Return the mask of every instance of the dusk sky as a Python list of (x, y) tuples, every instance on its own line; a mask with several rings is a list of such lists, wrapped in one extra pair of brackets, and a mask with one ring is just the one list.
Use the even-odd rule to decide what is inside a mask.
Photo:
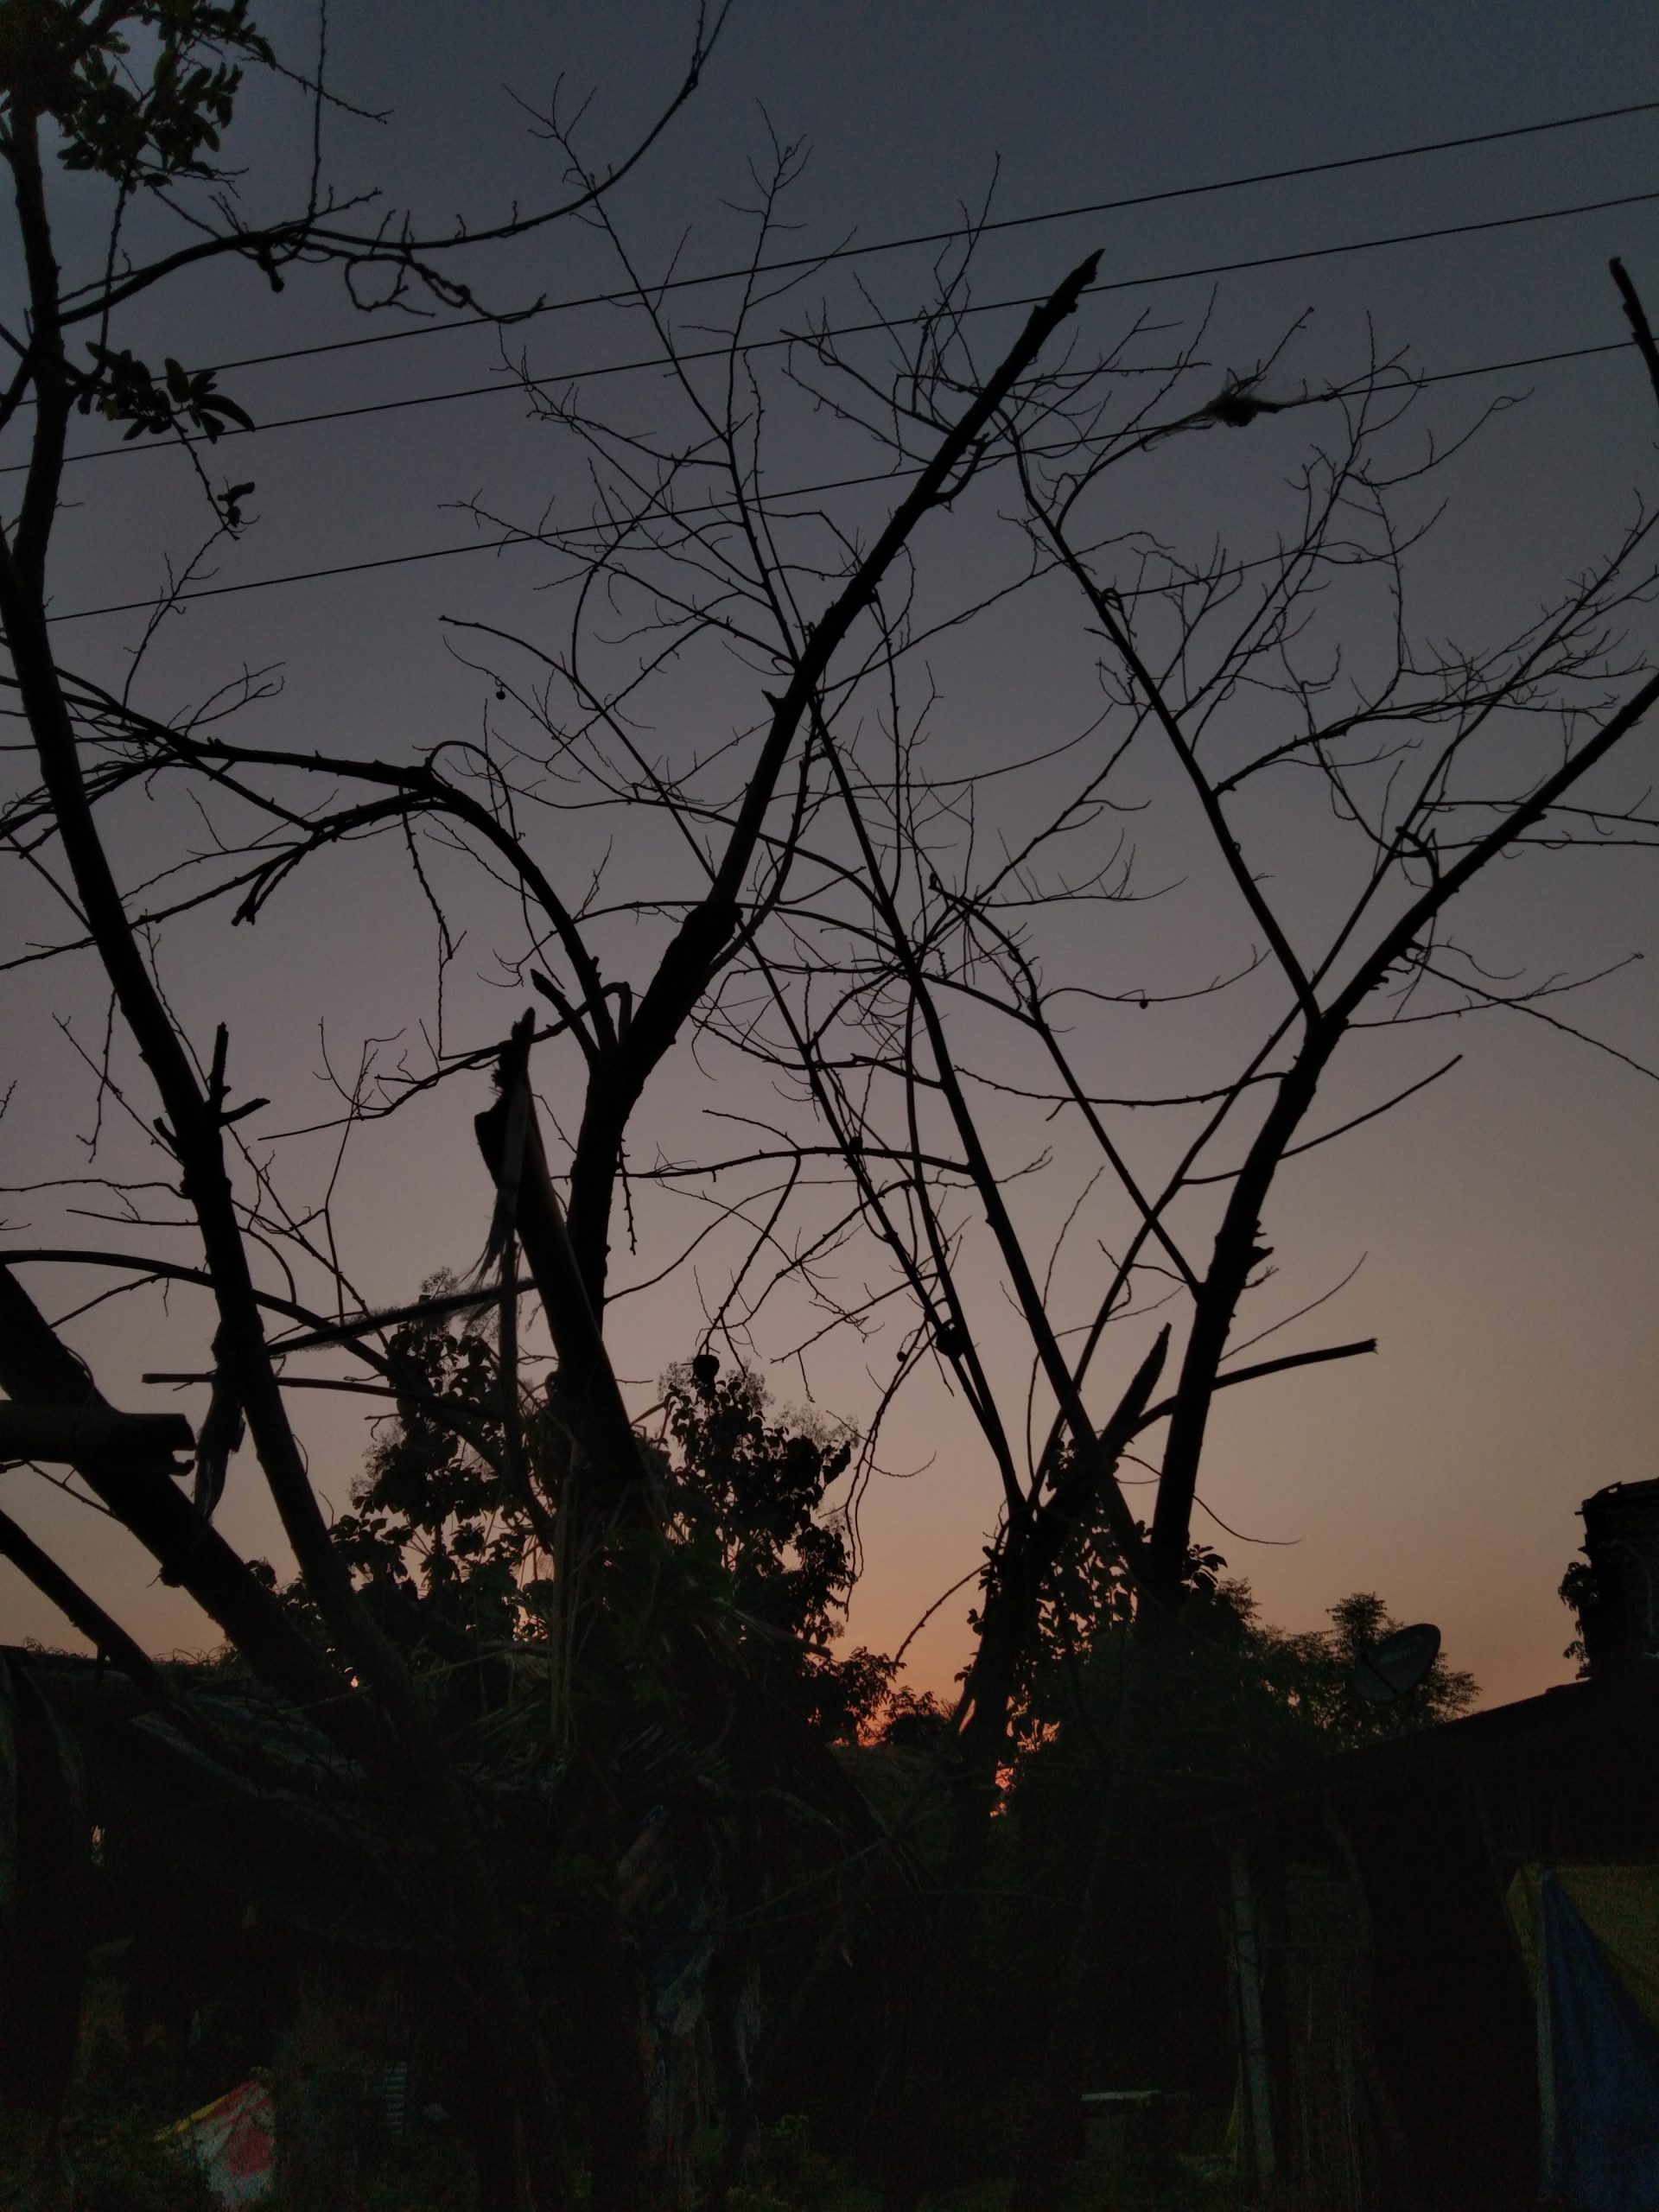
[[(1046, 220), (1049, 214), (1659, 100), (1659, 18), (1641, 5), (1101, 6), (737, 2), (701, 88), (608, 206), (636, 267), (649, 276), (728, 270), (749, 249), (751, 174), (774, 137), (806, 151), (768, 258), (951, 232), (965, 209), (1039, 219), (988, 235), (971, 276), (983, 363), (1085, 252), (1103, 252), (1075, 342), (1150, 365), (1202, 334), (1190, 404), (1290, 341), (1262, 388), (1284, 402), (1399, 356), (1431, 381), (1392, 452), (1403, 469), (1500, 406), (1405, 512), (1445, 516), (1411, 558), (1406, 626), (1427, 647), (1462, 652), (1516, 634), (1654, 502), (1659, 418), (1606, 269), (1618, 254), (1659, 319), (1659, 111), (1416, 157)], [(1249, 1338), (1346, 1285), (1268, 1350), (1375, 1335), (1378, 1354), (1225, 1394), (1211, 1424), (1198, 1527), (1281, 1625), (1308, 1629), (1346, 1592), (1375, 1588), (1402, 1620), (1430, 1619), (1494, 1701), (1566, 1680), (1571, 1620), (1555, 1595), (1588, 1491), (1656, 1473), (1655, 971), (1652, 853), (1625, 847), (1505, 862), (1459, 919), (1489, 977), (1605, 977), (1541, 1004), (1560, 1027), (1502, 1010), (1356, 1038), (1314, 1112), (1314, 1134), (1363, 1112), (1460, 1052), (1455, 1070), (1388, 1116), (1286, 1166), (1263, 1224), (1277, 1269), (1240, 1319)], [(226, 270), (149, 301), (118, 342), (205, 365), (263, 428), (219, 448), (213, 471), (255, 484), (241, 540), (219, 546), (144, 660), (137, 696), (168, 714), (257, 669), (282, 682), (236, 724), (245, 741), (397, 758), (511, 721), (532, 656), (454, 625), (550, 640), (569, 612), (550, 556), (526, 545), (275, 582), (569, 522), (593, 496), (568, 441), (531, 416), (502, 351), (552, 388), (576, 375), (615, 426), (666, 435), (679, 402), (659, 367), (595, 376), (652, 351), (637, 306), (588, 306), (497, 331), (468, 326), (276, 362), (257, 359), (412, 326), (357, 315), (329, 271), (301, 271), (278, 297), (251, 270)], [(388, 120), (331, 119), (332, 171), (433, 230), (545, 200), (563, 166), (526, 111), (591, 86), (582, 145), (603, 167), (672, 93), (694, 19), (670, 0), (591, 8), (338, 3), (328, 25), (334, 89)], [(248, 1130), (296, 1205), (327, 1186), (336, 1139), (275, 1140), (332, 1110), (322, 1069), (435, 1034), (435, 923), (391, 842), (322, 854), (246, 930), (214, 907), (163, 938), (161, 973), (200, 1048), (227, 1020), (237, 1092), (272, 1100)], [(1142, 904), (1056, 923), (1044, 958), (1119, 1003), (1078, 1047), (1105, 1090), (1163, 1096), (1230, 1071), (1271, 1012), (1271, 978), (1192, 998), (1243, 963), (1250, 932), (1154, 771), (1122, 796)], [(161, 1173), (118, 1109), (92, 1163), (92, 1087), (67, 1033), (97, 1053), (105, 999), (80, 955), (3, 973), (3, 1245), (156, 1249), (95, 1185), (43, 1189), (54, 1178)], [(999, 1503), (995, 1472), (965, 1412), (931, 1370), (894, 1407), (864, 1505), (853, 1638), (888, 1649), (980, 1554)], [(979, 777), (1074, 737), (1097, 706), (1096, 648), (1080, 605), (1050, 588), (1019, 593), (927, 645), (929, 772)], [(352, 1140), (334, 1196), (352, 1279), (377, 1304), (480, 1258), (492, 1198), (468, 1125), (488, 1096), (481, 1072)], [(200, 540), (200, 495), (181, 455), (158, 444), (74, 467), (51, 576), (61, 660), (115, 689), (144, 629), (142, 611)], [(1205, 554), (1273, 546), (1318, 410), (1158, 445), (1117, 476), (1099, 527)], [(16, 1471), (6, 1507), (154, 1649), (203, 1648), (212, 1626), (111, 1522)], [(106, 1395), (134, 1411), (182, 1402), (139, 1376), (206, 1363), (212, 1330), (203, 1300), (144, 1293), (68, 1325)], [(1006, 476), (931, 523), (916, 546), (917, 624), (940, 623), (1022, 569)], [(760, 311), (756, 336), (909, 315), (927, 302), (938, 242), (830, 264)], [(1287, 915), (1313, 938), (1341, 893), (1346, 850), (1323, 792), (1274, 786), (1247, 815)], [(891, 1368), (896, 1323), (785, 1363), (804, 1315), (787, 1309), (753, 1337), (778, 1400), (863, 1423)], [(501, 979), (512, 902), (440, 879), (467, 931), (442, 981), (445, 1047), (487, 1046), (529, 1002)], [(690, 1267), (619, 1303), (607, 1330), (639, 1408), (721, 1295), (720, 1240)], [(622, 283), (606, 238), (565, 223), (467, 264), (491, 306), (584, 297)], [(762, 673), (698, 657), (649, 692), (641, 743), (705, 749), (761, 715)], [(1010, 1172), (1049, 1147), (1051, 1165), (1010, 1186), (1037, 1251), (1058, 1236), (1093, 1171), (1067, 1126), (987, 1098), (987, 1127)], [(880, 468), (874, 447), (781, 379), (782, 352), (765, 355), (773, 491)], [(682, 1049), (648, 1096), (635, 1151), (720, 1149), (719, 1115), (765, 1113), (767, 1086), (714, 1080)], [(262, 212), (303, 189), (309, 118), (298, 93), (256, 86), (230, 149)], [(296, 1392), (293, 1406), (321, 1493), (343, 1508), (367, 1440), (361, 1399)], [(106, 824), (122, 880), (135, 887), (200, 839), (177, 797), (127, 803)], [(638, 1253), (616, 1238), (617, 1286), (646, 1285), (684, 1243), (696, 1211), (666, 1199), (642, 1211)], [(281, 1558), (276, 1517), (248, 1453), (235, 1461), (219, 1522), (245, 1551)], [(536, 830), (549, 871), (585, 882), (616, 825), (574, 811)], [(1046, 770), (982, 788), (980, 830), (1013, 839), (1058, 787)], [(912, 1647), (912, 1680), (944, 1688), (967, 1654), (964, 1591)], [(0, 1562), (0, 1638), (73, 1641), (43, 1599)], [(1321, 612), (1351, 667), (1387, 651), (1387, 610), (1362, 596)], [(5, 957), (66, 925), (15, 869), (3, 882)], [(1114, 1223), (1084, 1215), (1055, 1280), (1071, 1326)], [(983, 1260), (987, 1358), (1019, 1403), (1024, 1351)], [(1656, 760), (1649, 728), (1598, 787), (1608, 807), (1642, 802)], [(54, 1316), (109, 1287), (88, 1271), (31, 1267), (26, 1281)], [(619, 896), (643, 897), (670, 852), (653, 832), (613, 857)], [(733, 311), (731, 283), (673, 296), (686, 346)], [(550, 1046), (537, 1068), (554, 1160), (575, 1071)], [(877, 529), (894, 495), (878, 486), (832, 496), (848, 532)], [(297, 5), (255, 13), (308, 67), (315, 19)], [(1136, 1109), (1118, 1132), (1151, 1175), (1172, 1141)], [(1621, 666), (1653, 657), (1651, 606), (1624, 614)], [(1295, 260), (1317, 250), (1502, 219), (1508, 226)], [(94, 194), (78, 186), (70, 254), (98, 250)], [(610, 936), (616, 971), (644, 978), (651, 937)], [(1150, 1320), (1102, 1368), (1102, 1397), (1145, 1348)], [(156, 1111), (130, 1054), (116, 1068), (143, 1122)], [(95, 421), (79, 429), (88, 453), (119, 441)], [(849, 1249), (847, 1295), (875, 1263)], [(283, 429), (276, 418), (381, 409)]]

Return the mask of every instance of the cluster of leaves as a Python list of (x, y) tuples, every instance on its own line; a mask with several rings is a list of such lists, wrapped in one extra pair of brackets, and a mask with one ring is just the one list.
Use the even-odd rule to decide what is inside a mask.
[[(95, 404), (106, 420), (128, 423), (127, 441), (146, 433), (161, 435), (188, 425), (213, 443), (222, 435), (227, 421), (251, 431), (254, 421), (238, 404), (214, 390), (215, 372), (209, 368), (190, 372), (168, 356), (160, 378), (127, 348), (118, 352), (95, 342), (88, 346), (93, 365), (78, 402), (84, 414)], [(253, 490), (251, 482), (233, 488), (238, 494)]]
[[(249, 0), (130, 0), (130, 4), (88, 8), (72, 0), (11, 0), (0, 12), (0, 90), (12, 115), (48, 116), (60, 136), (60, 158), (67, 168), (105, 175), (124, 188), (158, 187), (177, 177), (209, 177), (243, 78), (243, 61), (273, 62), (271, 48), (251, 22)], [(156, 50), (143, 82), (126, 64), (135, 38)]]
[[(1331, 1629), (1291, 1634), (1263, 1623), (1247, 1581), (1225, 1577), (1226, 1560), (1212, 1548), (1195, 1541), (1187, 1548), (1180, 1637), (1193, 1656), (1195, 1681), (1214, 1674), (1217, 1688), (1199, 1694), (1199, 1702), (1232, 1703), (1236, 1721), (1247, 1706), (1263, 1716), (1270, 1737), (1287, 1719), (1327, 1746), (1393, 1735), (1467, 1711), (1478, 1694), (1472, 1675), (1452, 1670), (1440, 1656), (1411, 1693), (1387, 1706), (1369, 1702), (1353, 1685), (1353, 1669), (1363, 1651), (1400, 1626), (1375, 1592), (1355, 1592), (1328, 1610)], [(1014, 1742), (1022, 1751), (1039, 1747), (1078, 1715), (1084, 1677), (1110, 1676), (1135, 1617), (1135, 1591), (1096, 1496), (1080, 1497), (1036, 1604), (1036, 1633), (1022, 1656), (1014, 1707)], [(1074, 1463), (1068, 1449), (1057, 1457), (1052, 1487), (1063, 1493)], [(982, 1580), (999, 1571), (998, 1552), (991, 1549)]]
[[(352, 1510), (336, 1519), (333, 1535), (383, 1626), (414, 1653), (442, 1663), (543, 1635), (551, 1599), (550, 1562), (543, 1558), (528, 1514), (502, 1478), (503, 1406), (496, 1347), (481, 1328), (454, 1326), (429, 1318), (410, 1322), (393, 1333), (388, 1348), (404, 1392), (352, 1491)], [(533, 1459), (559, 1446), (551, 1417), (543, 1412), (527, 1421), (526, 1447)], [(454, 1287), (448, 1277), (437, 1277), (423, 1287), (432, 1297)]]
[(1354, 1669), (1363, 1653), (1402, 1626), (1376, 1592), (1354, 1592), (1327, 1610), (1330, 1630), (1289, 1634), (1262, 1624), (1246, 1582), (1222, 1585), (1221, 1599), (1242, 1622), (1243, 1647), (1257, 1662), (1263, 1691), (1331, 1742), (1347, 1745), (1390, 1737), (1459, 1717), (1472, 1707), (1479, 1691), (1472, 1674), (1452, 1668), (1440, 1653), (1413, 1689), (1388, 1704), (1367, 1700), (1354, 1686)]
[(856, 1440), (849, 1432), (797, 1415), (785, 1424), (767, 1420), (766, 1391), (759, 1378), (740, 1366), (722, 1374), (713, 1354), (705, 1353), (670, 1370), (664, 1383), (666, 1433), (671, 1447), (665, 1478), (678, 1539), (721, 1577), (760, 1673), (803, 1710), (818, 1731), (834, 1738), (855, 1735), (881, 1704), (893, 1673), (892, 1662), (861, 1648), (839, 1659), (833, 1651), (855, 1576), (845, 1515), (823, 1510), (826, 1495), (849, 1467)]
[[(1247, 1580), (1217, 1576), (1214, 1556), (1184, 1605), (1176, 1646), (1160, 1674), (1169, 1709), (1160, 1716), (1160, 1773), (1171, 1787), (1249, 1779), (1306, 1758), (1396, 1736), (1461, 1716), (1479, 1695), (1475, 1678), (1439, 1656), (1414, 1688), (1389, 1705), (1371, 1703), (1354, 1687), (1354, 1666), (1365, 1649), (1402, 1626), (1376, 1592), (1354, 1592), (1327, 1610), (1328, 1630), (1290, 1632), (1263, 1621)], [(1114, 1694), (1132, 1633), (1121, 1612), (1106, 1618), (1087, 1647), (1039, 1671), (1027, 1719), (1020, 1781), (1027, 1785), (1046, 1758), (1066, 1767), (1096, 1764), (1109, 1734)]]
[[(1016, 1743), (1039, 1742), (1058, 1718), (1057, 1696), (1069, 1707), (1072, 1694), (1063, 1687), (1103, 1633), (1128, 1633), (1135, 1615), (1135, 1588), (1107, 1522), (1099, 1493), (1079, 1500), (1037, 1600), (1034, 1637), (1021, 1659), (1013, 1713)], [(1190, 1602), (1205, 1603), (1215, 1594), (1226, 1563), (1218, 1552), (1195, 1543), (1189, 1548), (1183, 1584)], [(1064, 1488), (1074, 1465), (1069, 1446), (1057, 1458), (1054, 1488)], [(998, 1554), (991, 1551), (982, 1580), (998, 1571)], [(1136, 1522), (1137, 1533), (1145, 1539), (1145, 1525)], [(977, 1610), (969, 1617), (977, 1628)]]
[[(489, 1329), (428, 1316), (400, 1327), (389, 1344), (403, 1394), (333, 1533), (380, 1624), (423, 1664), (455, 1667), (546, 1642), (555, 1611), (554, 1570), (520, 1487), (507, 1478), (505, 1408), (496, 1341)], [(707, 1354), (671, 1370), (664, 1382), (665, 1445), (659, 1461), (673, 1538), (690, 1578), (716, 1599), (746, 1650), (751, 1673), (830, 1738), (854, 1734), (883, 1700), (893, 1670), (890, 1661), (861, 1649), (840, 1658), (833, 1651), (855, 1576), (845, 1521), (825, 1509), (826, 1494), (848, 1469), (855, 1439), (807, 1420), (770, 1420), (764, 1386), (741, 1367), (726, 1372)], [(520, 1408), (518, 1445), (529, 1474), (554, 1513), (572, 1446), (557, 1413), (556, 1376), (537, 1401)], [(429, 1298), (453, 1287), (439, 1277), (424, 1287)]]
[(1563, 1651), (1563, 1656), (1576, 1661), (1579, 1678), (1586, 1678), (1591, 1672), (1586, 1633), (1593, 1637), (1599, 1608), (1605, 1602), (1604, 1592), (1586, 1558), (1570, 1561), (1559, 1586), (1559, 1597), (1574, 1615), (1576, 1633)]

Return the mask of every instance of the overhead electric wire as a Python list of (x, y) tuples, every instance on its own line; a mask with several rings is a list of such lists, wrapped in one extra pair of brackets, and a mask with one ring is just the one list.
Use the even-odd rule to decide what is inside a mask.
[[(835, 263), (1085, 217), (1119, 213), (1284, 181), (1290, 181), (1570, 130), (1659, 111), (1659, 99), (1484, 131), (1179, 186), (856, 245), (666, 280), (658, 286), (635, 287), (545, 302), (506, 319), (515, 324), (550, 315), (608, 304), (626, 304), (683, 289), (823, 266)], [(496, 324), (505, 319), (482, 313), (440, 323), (430, 322), (214, 364), (215, 374)]]
[[(1659, 188), (1588, 202), (1301, 249), (1135, 276), (1107, 279), (1088, 286), (1084, 297), (1273, 268), (1554, 221), (1659, 200)], [(308, 412), (256, 425), (252, 431), (226, 427), (211, 442), (200, 435), (187, 436), (182, 442), (194, 445), (364, 417), (467, 399), (523, 392), (523, 382), (499, 378), (488, 384)], [(681, 365), (749, 355), (825, 340), (865, 335), (923, 324), (928, 315), (919, 313), (807, 331), (689, 349), (675, 356)], [(660, 352), (632, 359), (560, 371), (556, 376), (531, 380), (560, 386), (665, 368), (665, 358)], [(65, 465), (175, 449), (176, 442), (156, 440), (149, 443), (126, 441), (66, 456)], [(952, 311), (952, 321), (1038, 306), (1048, 295), (1035, 294), (966, 305)], [(21, 473), (29, 464), (22, 461), (0, 467), (0, 474)]]
[[(132, 612), (149, 612), (192, 601), (351, 575), (482, 552), (548, 544), (550, 540), (533, 533), (514, 532), (501, 537), (364, 559), (313, 569), (199, 588), (175, 594), (48, 614), (48, 622), (68, 622)], [(1627, 339), (1402, 378), (1402, 386), (1413, 389), (1634, 350), (1635, 340)], [(912, 467), (886, 469), (795, 487), (765, 495), (775, 503), (904, 480), (920, 473), (922, 463)], [(718, 513), (732, 503), (729, 499), (673, 510), (672, 518), (677, 521)]]

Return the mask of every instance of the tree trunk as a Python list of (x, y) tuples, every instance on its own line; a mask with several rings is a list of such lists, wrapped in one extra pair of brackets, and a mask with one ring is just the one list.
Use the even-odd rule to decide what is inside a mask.
[(1052, 2212), (1063, 2193), (1068, 2167), (1075, 2155), (1084, 2095), (1095, 2059), (1094, 2024), (1108, 1977), (1116, 1977), (1122, 2003), (1133, 1984), (1131, 1967), (1135, 1938), (1135, 1891), (1139, 1841), (1139, 1794), (1134, 1785), (1138, 1751), (1149, 1738), (1147, 1674), (1156, 1664), (1156, 1646), (1139, 1634), (1126, 1639), (1110, 1726), (1109, 1758), (1093, 1855), (1077, 1910), (1072, 1941), (1057, 1988), (1038, 2082), (1030, 2097), (1017, 2145), (1009, 2212)]
[(901, 2059), (886, 2126), (887, 2145), (882, 2168), (882, 2212), (914, 2212), (931, 2177), (937, 2145), (945, 2127), (957, 2094), (952, 2063), (964, 2017), (983, 2003), (970, 1987), (970, 1961), (979, 1928), (981, 1888), (988, 1835), (988, 1796), (995, 1791), (995, 1766), (986, 1774), (983, 1760), (958, 1777), (953, 1791), (948, 1847), (906, 2018)]

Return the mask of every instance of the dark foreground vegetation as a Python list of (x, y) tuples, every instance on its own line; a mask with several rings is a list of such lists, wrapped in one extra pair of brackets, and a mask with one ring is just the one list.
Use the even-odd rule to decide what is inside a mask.
[[(848, 1531), (828, 1508), (855, 1440), (772, 1414), (754, 1379), (704, 1354), (668, 1376), (654, 1453), (673, 1546), (650, 1636), (719, 1637), (747, 1681), (744, 1706), (712, 1739), (665, 1700), (629, 1736), (630, 1709), (582, 1716), (589, 1738), (612, 1744), (602, 1816), (621, 1844), (613, 1869), (563, 1831), (554, 1856), (534, 1846), (550, 1713), (560, 1710), (556, 1605), (524, 1502), (500, 1473), (499, 1357), (494, 1332), (427, 1317), (393, 1337), (413, 1389), (332, 1530), (377, 1618), (435, 1697), (524, 1873), (526, 1980), (561, 2031), (561, 2065), (583, 2078), (597, 1990), (647, 2043), (644, 2124), (652, 2162), (677, 2164), (687, 2202), (722, 2184), (734, 2208), (779, 2212), (879, 2204), (917, 1970), (952, 1861), (948, 1779), (957, 1730), (940, 1700), (894, 1686), (892, 1661), (836, 1642), (852, 1577)], [(244, 2079), (267, 2084), (275, 2113), (275, 2207), (474, 2207), (500, 2106), (477, 2049), (460, 2030), (412, 1897), (407, 1853), (316, 1732), (270, 1698), (233, 1652), (162, 1666), (150, 1713), (90, 1663), (41, 1651), (10, 1654), (11, 1712), (26, 1788), (22, 1871), (38, 1918), (11, 1963), (17, 2002), (67, 2069), (60, 2201), (77, 2212), (211, 2202), (186, 2148), (162, 2131)], [(1080, 1542), (1020, 1681), (957, 1986), (969, 1997), (940, 2052), (930, 2202), (965, 2207), (1005, 2201), (1014, 2149), (1040, 2095), (1053, 1999), (1071, 1977), (1096, 1895), (1102, 1831), (1123, 1789), (1121, 1713), (1134, 1629), (1108, 1538)], [(1133, 1959), (1106, 1955), (1074, 2014), (1087, 2087), (1155, 2088), (1158, 2109), (1071, 2118), (1058, 2203), (1224, 2204), (1239, 2201), (1236, 2042), (1221, 1857), (1153, 1846), (1160, 1863), (1138, 1870)], [(1326, 1632), (1287, 1636), (1261, 1623), (1249, 1588), (1196, 1558), (1183, 1649), (1160, 1685), (1157, 1769), (1134, 1778), (1151, 1834), (1251, 1778), (1294, 1777), (1338, 1751), (1450, 1719), (1471, 1706), (1475, 1686), (1440, 1662), (1395, 1706), (1370, 1704), (1354, 1689), (1354, 1661), (1395, 1624), (1369, 1593), (1341, 1602)], [(44, 1883), (27, 1847), (50, 1818), (91, 1823), (91, 1855)], [(299, 1582), (278, 1592), (286, 1618), (321, 1656), (327, 1631)], [(10, 2171), (25, 2173), (43, 2150), (39, 2126), (13, 2113)], [(601, 1963), (585, 1956), (600, 1904), (615, 1913), (616, 1948)], [(722, 2120), (739, 2107), (750, 2123), (741, 2157), (722, 2171)], [(577, 2139), (582, 2202), (601, 2145)], [(552, 1430), (531, 1420), (523, 1449), (548, 1450)]]

